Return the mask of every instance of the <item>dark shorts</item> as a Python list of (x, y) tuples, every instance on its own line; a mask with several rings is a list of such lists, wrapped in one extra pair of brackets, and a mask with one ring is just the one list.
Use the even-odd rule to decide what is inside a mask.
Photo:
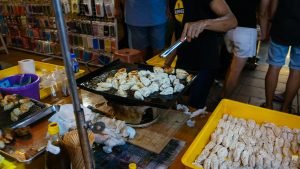
[(140, 50), (143, 50), (149, 47), (156, 50), (162, 50), (165, 46), (165, 39), (166, 33), (167, 23), (164, 23), (164, 24), (153, 26), (148, 26), (144, 27), (128, 25), (128, 39), (129, 47), (132, 48)]

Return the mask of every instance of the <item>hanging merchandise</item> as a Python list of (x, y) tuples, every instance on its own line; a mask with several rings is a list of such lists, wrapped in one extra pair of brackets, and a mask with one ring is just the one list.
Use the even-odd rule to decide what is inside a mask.
[(86, 49), (88, 49), (88, 41), (87, 43), (88, 39), (87, 41), (87, 35), (82, 35), (83, 48)]
[(100, 41), (96, 38), (94, 38), (93, 41), (93, 49), (98, 50), (100, 49), (99, 42)]
[(104, 39), (99, 39), (99, 42), (100, 50), (104, 50), (105, 44), (104, 43)]
[(109, 36), (111, 37), (115, 37), (115, 24), (114, 23), (110, 23), (109, 26)]
[(111, 51), (113, 54), (116, 50), (116, 44), (117, 46), (116, 41), (116, 39), (114, 38), (109, 39), (111, 40)]
[(105, 23), (103, 22), (99, 22), (98, 25), (99, 33), (99, 37), (103, 37), (104, 35), (104, 27)]
[(93, 36), (87, 36), (88, 49), (93, 49)]
[(71, 5), (72, 13), (74, 14), (78, 14), (79, 12), (79, 1), (77, 0), (71, 0)]
[(49, 24), (51, 28), (56, 29), (56, 22), (55, 17), (49, 17)]
[(104, 5), (107, 18), (114, 18), (114, 11), (115, 7), (114, 4), (114, 0), (104, 0)]
[(104, 17), (104, 13), (103, 0), (95, 0), (95, 4), (96, 16), (99, 17)]
[(104, 32), (103, 30), (104, 36), (108, 37), (109, 35), (109, 25), (105, 24), (103, 28)]
[(111, 42), (110, 38), (106, 38), (105, 40), (104, 38), (104, 51), (108, 53), (111, 53)]
[(95, 36), (99, 36), (100, 35), (100, 31), (99, 26), (100, 22), (96, 21), (92, 21), (92, 27), (93, 35)]
[(92, 16), (92, 7), (91, 0), (83, 0), (84, 15), (88, 16)]
[(69, 14), (71, 12), (70, 5), (68, 0), (61, 0), (63, 11), (64, 14)]

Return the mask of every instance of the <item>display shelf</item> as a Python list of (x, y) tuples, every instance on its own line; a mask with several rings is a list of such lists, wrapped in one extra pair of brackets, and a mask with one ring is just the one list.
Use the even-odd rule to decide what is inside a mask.
[[(81, 1), (67, 1), (62, 4), (65, 15), (66, 24), (72, 21), (77, 29), (77, 33), (70, 25), (67, 25), (70, 31), (68, 32), (71, 52), (77, 53), (77, 58), (82, 63), (91, 66), (97, 66), (99, 62), (105, 64), (112, 60), (112, 55), (116, 49), (118, 51), (118, 38), (117, 19), (104, 12), (106, 8), (103, 1), (99, 12), (99, 4), (102, 1), (86, 0)], [(6, 10), (3, 14), (3, 18), (2, 23), (6, 24), (5, 28), (8, 32), (6, 38), (8, 45), (12, 48), (45, 56), (52, 58), (63, 58), (60, 56), (60, 48), (54, 14), (51, 1), (47, 0), (11, 0), (2, 4)], [(87, 44), (87, 38), (89, 38), (89, 47)], [(78, 11), (74, 8), (77, 4)], [(86, 4), (88, 9), (84, 9)]]
[[(45, 59), (53, 59), (51, 58), (63, 59), (62, 56), (55, 55), (51, 54), (42, 53), (29, 50), (21, 48), (10, 46), (8, 46), (8, 48), (17, 50), (25, 52), (32, 53), (43, 56), (48, 57)], [(87, 62), (80, 60), (78, 60), (78, 62), (84, 64), (88, 69), (89, 70), (90, 70), (88, 66), (98, 67), (102, 67), (104, 66), (100, 64), (90, 63), (96, 60), (85, 61)]]

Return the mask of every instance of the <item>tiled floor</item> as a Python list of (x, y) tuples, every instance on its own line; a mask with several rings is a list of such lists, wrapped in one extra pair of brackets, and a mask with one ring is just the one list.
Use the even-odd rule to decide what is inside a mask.
[[(235, 100), (259, 106), (261, 104), (265, 101), (265, 94), (264, 80), (266, 72), (268, 68), (268, 64), (266, 62), (268, 46), (267, 44), (262, 44), (258, 56), (260, 57), (259, 64), (255, 70), (251, 70), (245, 69), (242, 74), (239, 84), (236, 88), (233, 95), (232, 99)], [(41, 60), (46, 58), (35, 55), (18, 51), (10, 50), (10, 54), (8, 56), (3, 53), (0, 53), (0, 64), (5, 68), (13, 65), (17, 65), (17, 61), (23, 59), (31, 58), (35, 60)], [(213, 85), (208, 101), (208, 107), (211, 112), (215, 108), (217, 99), (220, 94), (222, 88), (218, 85)], [(284, 91), (289, 70), (287, 66), (284, 66), (281, 70), (276, 92), (280, 93)], [(62, 64), (62, 60), (55, 59), (47, 62), (57, 64)], [(293, 103), (294, 113), (297, 109), (297, 100), (295, 97)], [(276, 104), (275, 105), (278, 109), (280, 105)], [(84, 66), (81, 66), (82, 69)]]

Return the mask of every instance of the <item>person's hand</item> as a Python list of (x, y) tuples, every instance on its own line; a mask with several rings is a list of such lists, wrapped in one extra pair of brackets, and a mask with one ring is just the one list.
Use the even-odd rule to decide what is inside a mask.
[(205, 20), (202, 20), (194, 22), (189, 22), (184, 25), (184, 29), (181, 36), (181, 40), (183, 41), (185, 37), (187, 37), (187, 41), (189, 42), (193, 39), (198, 37), (200, 33), (202, 33), (206, 27), (207, 26), (207, 22)]

